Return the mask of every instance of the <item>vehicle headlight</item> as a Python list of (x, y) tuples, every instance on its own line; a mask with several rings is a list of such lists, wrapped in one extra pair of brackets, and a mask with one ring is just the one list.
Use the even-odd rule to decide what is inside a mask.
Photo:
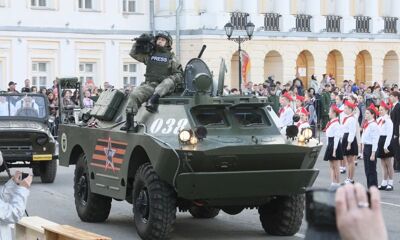
[(192, 136), (190, 139), (190, 144), (194, 145), (198, 143), (198, 138), (196, 136)]
[(312, 138), (313, 134), (312, 129), (310, 128), (305, 128), (304, 130), (303, 128), (302, 135), (304, 136), (305, 140), (308, 140)]
[(193, 135), (191, 130), (185, 129), (184, 129), (180, 131), (178, 135), (179, 139), (180, 142), (185, 143), (189, 142), (192, 136)]
[(298, 138), (298, 142), (303, 143), (305, 142), (305, 137), (302, 135), (301, 134)]
[(47, 135), (41, 135), (36, 138), (36, 143), (40, 145), (41, 146), (45, 145), (48, 141), (49, 139)]

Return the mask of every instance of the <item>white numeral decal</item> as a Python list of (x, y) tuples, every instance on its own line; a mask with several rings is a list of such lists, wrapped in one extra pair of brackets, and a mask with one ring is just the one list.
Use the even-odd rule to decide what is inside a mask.
[(154, 134), (158, 133), (161, 129), (161, 134), (170, 134), (172, 133), (176, 135), (178, 134), (180, 130), (184, 128), (188, 123), (188, 119), (181, 119), (177, 120), (173, 118), (171, 118), (167, 119), (164, 123), (164, 120), (160, 118), (157, 118), (152, 124), (150, 127), (150, 132)]

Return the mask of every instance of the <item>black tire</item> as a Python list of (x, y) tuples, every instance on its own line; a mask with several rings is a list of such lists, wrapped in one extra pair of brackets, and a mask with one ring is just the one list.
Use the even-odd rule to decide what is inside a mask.
[(91, 192), (90, 187), (90, 178), (88, 170), (87, 161), (85, 154), (81, 154), (76, 164), (75, 172), (74, 177), (74, 192), (75, 204), (78, 215), (82, 221), (87, 222), (103, 222), (108, 218), (110, 211), (112, 198), (96, 194)]
[(50, 160), (52, 161), (48, 161), (42, 162), (40, 163), (39, 174), (41, 178), (42, 183), (53, 183), (55, 179), (57, 170), (57, 160)]
[(40, 165), (36, 163), (33, 163), (32, 166), (32, 170), (33, 176), (40, 176)]
[(204, 206), (191, 206), (189, 210), (190, 213), (194, 218), (207, 219), (216, 217), (219, 214), (220, 210), (221, 209), (217, 208)]
[(136, 173), (133, 188), (133, 205), (134, 219), (139, 236), (143, 239), (165, 239), (173, 229), (173, 225), (176, 218), (176, 196), (175, 192), (171, 186), (165, 182), (161, 180), (154, 170), (150, 163), (145, 163), (139, 167)]
[(302, 221), (305, 204), (305, 198), (303, 193), (298, 195), (284, 196), (276, 197), (270, 202), (264, 205), (259, 207), (260, 220), (264, 229), (266, 233), (273, 235), (284, 236), (291, 236), (298, 232), (300, 228)]

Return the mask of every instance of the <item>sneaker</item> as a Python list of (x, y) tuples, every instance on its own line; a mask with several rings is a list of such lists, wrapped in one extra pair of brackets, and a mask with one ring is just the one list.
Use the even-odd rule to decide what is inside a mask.
[(392, 185), (387, 185), (385, 190), (388, 191), (393, 191), (394, 189)]
[(346, 167), (340, 167), (340, 173), (342, 174), (346, 173)]
[(359, 165), (358, 164), (358, 160), (359, 159), (355, 160), (355, 166)]
[(379, 185), (378, 188), (380, 190), (386, 190), (388, 186), (389, 185), (382, 186), (384, 185)]
[(354, 184), (354, 180), (352, 180), (348, 178), (344, 181), (344, 184)]

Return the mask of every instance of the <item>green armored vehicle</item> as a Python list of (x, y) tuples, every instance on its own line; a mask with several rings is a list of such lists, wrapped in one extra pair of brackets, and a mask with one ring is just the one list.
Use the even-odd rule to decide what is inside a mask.
[[(185, 79), (184, 88), (166, 97), (160, 99), (157, 112), (149, 114), (143, 106), (135, 118), (138, 124), (135, 132), (127, 132), (119, 130), (125, 119), (125, 109), (127, 96), (116, 90), (104, 91), (91, 111), (84, 110), (79, 124), (63, 124), (59, 126), (60, 156), (60, 165), (66, 166), (75, 165), (74, 190), (76, 209), (81, 220), (89, 222), (101, 222), (107, 219), (110, 211), (112, 199), (119, 201), (125, 200), (133, 204), (134, 220), (138, 234), (144, 239), (165, 239), (172, 230), (176, 216), (176, 210), (189, 211), (194, 218), (212, 218), (217, 216), (221, 210), (232, 215), (237, 214), (247, 208), (258, 208), (262, 226), (267, 233), (275, 235), (294, 235), (299, 229), (303, 217), (305, 189), (313, 184), (319, 172), (313, 168), (322, 145), (306, 131), (297, 138), (297, 131), (287, 131), (289, 136), (282, 135), (277, 126), (278, 118), (264, 98), (236, 96), (221, 96), (225, 69), (222, 62), (217, 86), (213, 86), (211, 74), (206, 64), (200, 58), (194, 58), (187, 64), (184, 75)], [(60, 83), (69, 80), (59, 79)]]
[(54, 126), (54, 119), (49, 116), (49, 107), (47, 97), (41, 94), (26, 93), (22, 94), (8, 93), (0, 93), (0, 150), (2, 153), (6, 164), (0, 167), (0, 171), (6, 170), (5, 167), (12, 168), (28, 167), (32, 168), (34, 176), (40, 176), (43, 183), (51, 183), (55, 180), (57, 168), (58, 150), (58, 144), (52, 134), (52, 126)]

